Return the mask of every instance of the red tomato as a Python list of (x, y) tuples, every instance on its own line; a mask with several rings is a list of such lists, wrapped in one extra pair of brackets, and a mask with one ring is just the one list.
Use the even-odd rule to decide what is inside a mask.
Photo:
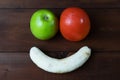
[(90, 21), (88, 16), (85, 11), (80, 8), (76, 7), (72, 7), (65, 9), (62, 13), (60, 17), (60, 31), (64, 38), (68, 39), (66, 40), (75, 41), (79, 41), (84, 39), (88, 34), (90, 30)]

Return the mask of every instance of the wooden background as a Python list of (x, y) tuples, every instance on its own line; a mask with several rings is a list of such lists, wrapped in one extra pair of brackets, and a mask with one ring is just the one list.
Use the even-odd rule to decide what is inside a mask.
[[(120, 0), (50, 0), (0, 0), (0, 54), (0, 80), (120, 80)], [(44, 8), (50, 9), (52, 11), (59, 17), (64, 8), (70, 7), (71, 6), (77, 6), (83, 8), (88, 14), (90, 18), (91, 22), (91, 31), (87, 38), (82, 41), (78, 42), (72, 42), (65, 40), (59, 32), (53, 39), (46, 41), (41, 41), (33, 37), (31, 33), (29, 28), (29, 24), (30, 18), (33, 13), (34, 12), (39, 9)], [(88, 62), (83, 66), (75, 71), (65, 74), (54, 74), (46, 72), (40, 69), (34, 64), (32, 62), (30, 59), (29, 54), (29, 50), (32, 46), (36, 46), (40, 48), (42, 51), (46, 52), (49, 56), (53, 57), (60, 58), (66, 57), (69, 53), (70, 52), (74, 52), (84, 45), (85, 45), (89, 46), (92, 50), (92, 55)]]

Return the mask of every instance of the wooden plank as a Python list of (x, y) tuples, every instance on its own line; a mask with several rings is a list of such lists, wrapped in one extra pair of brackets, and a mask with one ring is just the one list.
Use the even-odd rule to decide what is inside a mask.
[[(118, 80), (120, 79), (119, 72), (120, 74), (120, 52), (94, 52), (93, 50), (92, 55), (88, 62), (83, 66), (75, 71), (65, 74), (60, 74), (62, 75), (56, 74), (54, 74), (46, 72), (41, 69), (40, 69), (34, 64), (33, 63), (30, 59), (28, 53), (25, 52), (23, 53), (18, 52), (14, 53), (0, 53), (0, 80), (15, 80), (13, 79), (20, 80), (62, 80), (81, 80), (79, 79), (86, 80)], [(51, 55), (53, 54), (48, 52), (49, 55)], [(59, 53), (58, 51), (57, 53), (53, 55), (55, 55)], [(56, 58), (58, 57), (57, 55)]]
[[(81, 47), (85, 45), (91, 46), (90, 47), (94, 50), (99, 51), (120, 51), (120, 45), (119, 43), (120, 39), (119, 34), (120, 36), (120, 26), (119, 28), (120, 22), (120, 9), (85, 9), (90, 17), (91, 22), (91, 26), (92, 28), (90, 33), (87, 38), (82, 41), (78, 42), (72, 42), (65, 40), (59, 32), (53, 39), (46, 41), (41, 41), (33, 37), (33, 36), (31, 33), (29, 26), (29, 21), (31, 16), (33, 12), (37, 10), (38, 9), (0, 9), (0, 30), (0, 45), (3, 45), (1, 46), (0, 47), (0, 51), (28, 51), (32, 46), (36, 46), (40, 48), (44, 51), (75, 51), (79, 49)], [(58, 9), (54, 8), (56, 9), (49, 9), (51, 10), (59, 17), (63, 9)]]
[(1, 0), (0, 3), (0, 8), (64, 8), (72, 6), (77, 6), (85, 8), (120, 8), (120, 1), (118, 0), (94, 0), (90, 1), (86, 0), (74, 0), (76, 1), (70, 0), (69, 1), (61, 0), (62, 1), (54, 0), (50, 1), (46, 0), (33, 0), (35, 1), (31, 0), (23, 0), (25, 1), (20, 0), (14, 1), (16, 0)]

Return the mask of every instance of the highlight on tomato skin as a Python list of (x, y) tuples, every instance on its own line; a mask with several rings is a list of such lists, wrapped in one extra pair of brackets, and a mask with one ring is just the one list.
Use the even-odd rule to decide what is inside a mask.
[(90, 26), (91, 28), (90, 24), (90, 20), (89, 17), (86, 12), (82, 9), (78, 7), (68, 7), (70, 8), (66, 8), (65, 11), (64, 9), (60, 17), (60, 31), (64, 38), (70, 41), (80, 41), (84, 39), (88, 35), (90, 31)]

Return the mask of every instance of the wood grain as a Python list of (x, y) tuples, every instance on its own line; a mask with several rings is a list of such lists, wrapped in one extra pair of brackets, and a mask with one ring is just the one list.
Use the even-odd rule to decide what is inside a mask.
[[(45, 0), (0, 0), (0, 54), (0, 80), (120, 80), (120, 27), (120, 0), (53, 0), (51, 1)], [(60, 31), (53, 39), (46, 41), (41, 41), (33, 37), (30, 30), (29, 26), (29, 22), (32, 14), (37, 10), (42, 8), (46, 8), (49, 9), (55, 13), (55, 14), (58, 18), (59, 19), (61, 12), (66, 8), (71, 6), (77, 6), (83, 8), (88, 14), (90, 18), (91, 24), (91, 30), (89, 35), (83, 40), (79, 42), (71, 42), (64, 39), (60, 33)], [(92, 50), (92, 55), (91, 57), (85, 65), (73, 72), (59, 75), (60, 74), (54, 74), (46, 72), (41, 69), (40, 69), (30, 60), (29, 55), (29, 50), (32, 46), (36, 46), (39, 48), (49, 56), (57, 58), (63, 58), (68, 56), (72, 54), (84, 45), (88, 45)]]
[[(93, 52), (92, 56), (86, 64), (80, 68), (73, 72), (65, 74), (54, 74), (46, 72), (41, 69), (40, 69), (34, 64), (32, 62), (29, 57), (29, 54), (25, 52), (26, 53), (15, 52), (17, 53), (0, 53), (0, 80), (15, 80), (13, 79), (22, 80), (62, 80), (60, 79), (67, 80), (81, 80), (79, 79), (86, 80), (104, 80), (115, 80), (120, 79), (119, 75), (120, 71), (120, 57), (119, 52)], [(49, 56), (50, 55), (52, 54), (48, 52)]]
[(72, 6), (77, 6), (85, 8), (120, 8), (120, 1), (118, 0), (89, 0), (91, 1), (85, 0), (74, 0), (76, 1), (72, 0), (67, 1), (63, 0), (59, 0), (61, 1), (57, 0), (51, 0), (53, 1), (44, 0), (33, 0), (35, 1), (31, 0), (23, 0), (25, 1), (21, 0), (16, 0), (18, 1), (14, 0), (0, 0), (0, 8), (64, 8)]

